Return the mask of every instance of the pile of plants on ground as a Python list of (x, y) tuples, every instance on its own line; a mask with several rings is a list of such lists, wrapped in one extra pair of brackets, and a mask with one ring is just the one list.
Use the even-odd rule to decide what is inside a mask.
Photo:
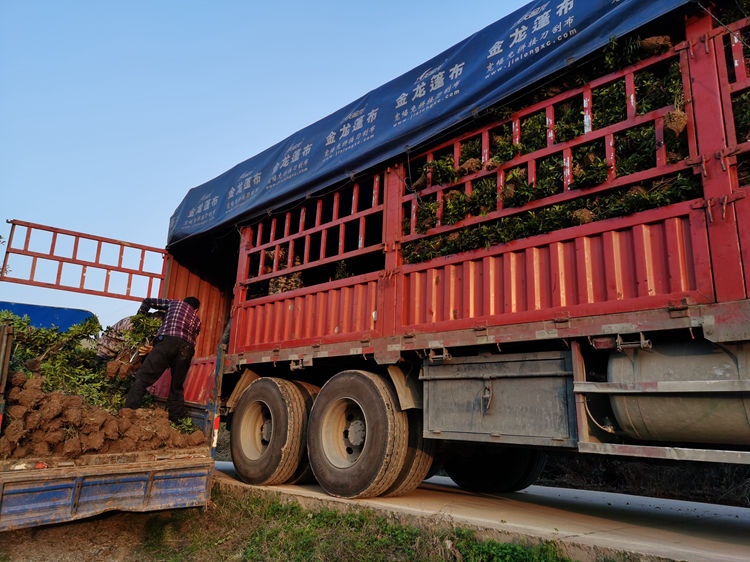
[[(58, 456), (76, 458), (88, 453), (120, 453), (152, 450), (165, 447), (178, 448), (198, 446), (205, 442), (204, 434), (187, 419), (178, 425), (171, 424), (166, 411), (153, 405), (135, 410), (122, 408), (129, 386), (132, 373), (139, 362), (136, 349), (153, 328), (151, 320), (134, 320), (134, 328), (123, 335), (134, 347), (127, 345), (118, 356), (103, 366), (96, 361), (96, 337), (102, 329), (94, 316), (64, 331), (53, 328), (39, 328), (31, 326), (28, 317), (19, 317), (6, 311), (0, 311), (0, 322), (12, 324), (14, 332), (7, 384), (5, 390), (6, 407), (0, 439), (0, 459)], [(122, 356), (134, 357), (133, 363), (123, 361)]]
[[(545, 110), (521, 118), (519, 139), (514, 138), (512, 123), (507, 122), (490, 131), (490, 160), (481, 164), (481, 139), (477, 136), (461, 142), (459, 166), (455, 166), (452, 146), (434, 154), (434, 159), (422, 166), (420, 178), (410, 187), (418, 196), (414, 232), (422, 235), (439, 225), (452, 226), (469, 217), (485, 216), (501, 209), (521, 208), (532, 202), (561, 194), (564, 190), (562, 151), (535, 160), (535, 178), (529, 179), (527, 163), (505, 169), (503, 186), (499, 188), (496, 174), (472, 181), (470, 193), (466, 193), (463, 184), (446, 188), (440, 201), (437, 193), (420, 195), (430, 175), (432, 185), (451, 185), (465, 175), (495, 169), (515, 158), (547, 147), (548, 128)], [(402, 252), (404, 263), (415, 263), (447, 255), (664, 206), (696, 197), (700, 194), (700, 182), (688, 171), (605, 192), (576, 198), (454, 230), (403, 244)], [(614, 168), (607, 162), (604, 138), (572, 148), (569, 190), (578, 190), (600, 186), (613, 179), (655, 168), (657, 143), (654, 122), (647, 123), (614, 133)], [(680, 63), (666, 61), (637, 71), (634, 76), (638, 115), (643, 115), (660, 108), (673, 107), (664, 117), (664, 142), (666, 163), (679, 162), (688, 156), (685, 104)], [(667, 52), (673, 45), (669, 36), (640, 37), (631, 36), (620, 41), (612, 40), (599, 57), (560, 83), (553, 84), (524, 96), (519, 103), (495, 109), (496, 117), (506, 119), (524, 107), (589, 82), (598, 75), (619, 70), (651, 56)], [(625, 78), (621, 77), (593, 90), (593, 130), (609, 127), (626, 119)], [(583, 134), (583, 99), (580, 95), (554, 105), (554, 133), (556, 142), (569, 141)], [(411, 234), (411, 217), (405, 216), (403, 223), (403, 235)]]

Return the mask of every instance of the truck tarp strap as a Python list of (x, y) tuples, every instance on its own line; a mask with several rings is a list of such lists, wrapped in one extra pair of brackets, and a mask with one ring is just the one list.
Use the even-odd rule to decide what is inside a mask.
[(485, 28), (414, 69), (370, 92), (336, 112), (313, 124), (189, 192), (171, 217), (168, 236), (168, 244), (259, 214), (263, 210), (278, 208), (303, 193), (311, 193), (379, 164), (428, 139), (607, 44), (610, 38), (623, 35), (691, 0), (537, 0)]

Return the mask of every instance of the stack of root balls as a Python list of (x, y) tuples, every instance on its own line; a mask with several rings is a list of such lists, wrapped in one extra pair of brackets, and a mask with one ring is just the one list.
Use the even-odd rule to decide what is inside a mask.
[(60, 457), (75, 458), (88, 454), (121, 453), (169, 448), (198, 447), (206, 442), (203, 432), (199, 429), (189, 433), (182, 433), (171, 425), (166, 411), (159, 408), (122, 409), (116, 416), (103, 409), (86, 403), (82, 397), (55, 392), (46, 393), (42, 391), (44, 379), (38, 375), (29, 378), (22, 372), (17, 372), (10, 379), (3, 433), (0, 437), (0, 459)]

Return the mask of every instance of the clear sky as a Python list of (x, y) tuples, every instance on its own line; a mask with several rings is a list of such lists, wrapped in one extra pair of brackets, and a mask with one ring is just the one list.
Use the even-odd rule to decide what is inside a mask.
[[(272, 2), (229, 0), (130, 0), (123, 2), (92, 0), (0, 0), (0, 220), (0, 236), (7, 239), (10, 228), (3, 220), (17, 219), (161, 247), (165, 245), (169, 218), (189, 189), (201, 184), (414, 67), (528, 2), (527, 0), (411, 1), (346, 2), (333, 0)], [(0, 283), (0, 300), (85, 308), (97, 314), (105, 326), (137, 310), (138, 303)]]

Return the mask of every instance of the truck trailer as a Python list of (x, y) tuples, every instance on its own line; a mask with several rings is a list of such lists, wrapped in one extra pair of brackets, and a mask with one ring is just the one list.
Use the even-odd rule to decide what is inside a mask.
[[(498, 21), (409, 72), (210, 181), (190, 190), (170, 221), (164, 294), (170, 298), (198, 295), (205, 326), (187, 384), (198, 386), (215, 369), (221, 414), (230, 427), (232, 456), (239, 478), (255, 485), (271, 485), (316, 480), (329, 494), (349, 498), (407, 494), (439, 464), (463, 489), (501, 493), (529, 486), (541, 473), (547, 451), (563, 451), (612, 456), (750, 464), (750, 215), (748, 156), (750, 149), (750, 79), (746, 33), (750, 23), (741, 10), (687, 1), (537, 0)], [(228, 338), (219, 356), (215, 351), (228, 324)]]

